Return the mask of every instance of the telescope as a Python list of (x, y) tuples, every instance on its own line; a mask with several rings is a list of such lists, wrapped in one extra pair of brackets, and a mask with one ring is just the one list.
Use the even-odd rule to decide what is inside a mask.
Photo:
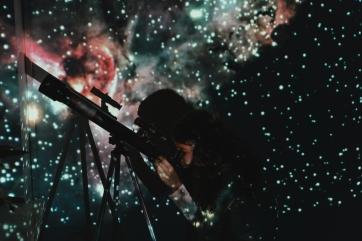
[(73, 111), (77, 113), (81, 116), (93, 122), (108, 132), (111, 136), (112, 144), (119, 142), (129, 145), (148, 157), (153, 160), (160, 156), (167, 158), (174, 165), (175, 169), (179, 169), (179, 160), (181, 157), (181, 153), (176, 147), (173, 141), (168, 137), (155, 129), (152, 125), (145, 123), (138, 117), (134, 123), (143, 129), (138, 134), (121, 123), (116, 120), (118, 119), (108, 111), (107, 104), (111, 105), (118, 109), (122, 108), (119, 104), (107, 95), (103, 93), (99, 90), (93, 87), (91, 92), (101, 99), (101, 107), (73, 89), (68, 83), (60, 80), (29, 60), (26, 56), (25, 61), (27, 71), (27, 74), (41, 83), (39, 91), (54, 101), (58, 101), (66, 105)]
[[(110, 134), (109, 143), (115, 145), (114, 149), (111, 153), (111, 158), (106, 179), (99, 158), (95, 158), (95, 162), (98, 169), (104, 190), (101, 205), (98, 214), (95, 241), (99, 241), (100, 237), (102, 222), (105, 211), (106, 203), (108, 203), (115, 225), (117, 225), (117, 218), (115, 212), (114, 202), (110, 193), (110, 189), (112, 177), (114, 174), (114, 192), (113, 197), (117, 196), (118, 191), (116, 187), (120, 181), (120, 156), (123, 155), (129, 169), (134, 174), (132, 160), (138, 163), (144, 160), (139, 153), (143, 154), (153, 161), (160, 156), (167, 158), (179, 174), (183, 173), (180, 163), (182, 153), (176, 146), (173, 139), (161, 132), (151, 124), (144, 122), (141, 118), (137, 118), (134, 123), (140, 127), (137, 133), (117, 121), (116, 117), (109, 112), (108, 104), (120, 110), (122, 106), (106, 94), (94, 87), (92, 88), (91, 93), (100, 98), (101, 102), (100, 106), (76, 91), (65, 81), (60, 80), (29, 60), (26, 56), (25, 58), (25, 70), (28, 75), (40, 82), (39, 91), (51, 99), (63, 103), (84, 120), (88, 120), (93, 122)], [(45, 206), (40, 237), (41, 240), (45, 224), (56, 192), (65, 158), (62, 158), (53, 180), (54, 184), (51, 189)], [(138, 181), (135, 175), (131, 175), (132, 180), (142, 208), (152, 240), (156, 241), (156, 237), (151, 223)], [(85, 156), (83, 156), (82, 161), (84, 168), (82, 172), (83, 176), (83, 190), (86, 203), (88, 203), (88, 194)], [(86, 129), (88, 137), (92, 135), (87, 121), (85, 129)], [(65, 143), (69, 143), (69, 137), (66, 133)], [(90, 144), (95, 145), (91, 136)], [(91, 150), (95, 152), (95, 146)], [(89, 203), (85, 207), (89, 209)], [(88, 222), (89, 224), (89, 217), (87, 217)]]

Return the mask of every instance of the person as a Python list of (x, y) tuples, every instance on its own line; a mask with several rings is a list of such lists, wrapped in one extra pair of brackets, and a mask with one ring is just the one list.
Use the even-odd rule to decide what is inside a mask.
[(206, 111), (193, 108), (191, 104), (187, 103), (184, 98), (171, 89), (162, 89), (148, 96), (139, 106), (138, 115), (146, 122), (152, 125), (172, 139), (183, 154), (180, 163), (181, 169), (176, 170), (169, 160), (162, 156), (153, 161), (158, 176), (139, 167), (140, 161), (136, 163), (135, 171), (146, 186), (157, 195), (168, 195), (196, 230), (196, 235), (189, 240), (226, 240), (230, 241), (257, 240), (269, 240), (261, 229), (265, 226), (266, 216), (257, 197), (257, 188), (260, 184), (260, 167), (258, 161), (238, 139), (219, 117)]

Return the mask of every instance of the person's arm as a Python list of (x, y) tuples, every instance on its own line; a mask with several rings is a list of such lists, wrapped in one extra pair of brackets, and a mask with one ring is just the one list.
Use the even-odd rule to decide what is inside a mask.
[(192, 198), (190, 194), (186, 188), (182, 183), (178, 175), (170, 163), (163, 157), (159, 157), (155, 163), (156, 169), (159, 176), (162, 181), (173, 190), (173, 193), (169, 195), (169, 197), (183, 214), (188, 221), (192, 222), (195, 220), (198, 211), (198, 207)]
[(137, 176), (152, 194), (157, 196), (168, 195), (174, 191), (165, 184), (159, 177), (156, 172), (152, 171), (148, 165), (147, 165), (139, 152), (133, 148), (128, 146), (128, 152), (134, 171)]
[(176, 191), (172, 193), (169, 197), (183, 214), (187, 220), (191, 222), (195, 219), (198, 209), (198, 207), (194, 201), (193, 201), (191, 196), (184, 185), (181, 185)]

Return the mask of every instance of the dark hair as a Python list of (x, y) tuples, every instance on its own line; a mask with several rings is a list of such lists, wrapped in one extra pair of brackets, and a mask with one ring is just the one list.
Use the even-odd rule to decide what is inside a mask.
[(246, 180), (251, 183), (256, 181), (258, 176), (256, 172), (258, 163), (252, 156), (246, 145), (241, 145), (240, 140), (218, 115), (209, 112), (204, 110), (196, 110), (180, 95), (176, 92), (170, 89), (163, 89), (155, 92), (142, 101), (139, 107), (138, 112), (139, 117), (144, 121), (155, 126), (159, 130), (171, 137), (177, 142), (185, 142), (190, 141), (195, 143), (194, 156), (193, 165), (218, 168), (220, 164), (228, 163), (240, 171)]
[(185, 116), (176, 126), (174, 130), (174, 139), (179, 142), (184, 142), (191, 141), (195, 144), (193, 165), (213, 167), (219, 167), (222, 165), (231, 165), (235, 172), (242, 175), (245, 182), (251, 184), (251, 183), (256, 184), (260, 181), (260, 161), (256, 158), (247, 144), (242, 142), (232, 129), (217, 115), (204, 110), (194, 110)]
[(184, 98), (175, 91), (171, 89), (162, 89), (153, 93), (143, 100), (140, 105), (138, 109), (138, 116), (145, 122), (153, 125), (158, 129), (166, 134), (172, 135), (172, 132), (178, 122), (186, 115), (193, 110), (192, 105), (187, 102)]
[(195, 144), (195, 156), (197, 159), (195, 164), (202, 165), (210, 165), (208, 164), (216, 165), (228, 151), (233, 137), (225, 132), (227, 129), (221, 119), (216, 115), (204, 110), (195, 110), (186, 115), (176, 126), (173, 135), (175, 140), (178, 142), (185, 142), (190, 141)]

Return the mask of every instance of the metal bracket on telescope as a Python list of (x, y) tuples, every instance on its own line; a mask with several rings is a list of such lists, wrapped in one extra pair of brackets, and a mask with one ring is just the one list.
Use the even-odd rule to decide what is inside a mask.
[(119, 111), (122, 107), (122, 105), (121, 105), (110, 97), (106, 92), (106, 94), (101, 91), (95, 87), (94, 86), (91, 90), (91, 94), (92, 92), (93, 94), (101, 99), (101, 109), (105, 111), (109, 114), (115, 118), (117, 118), (114, 116), (110, 114), (107, 104), (109, 104), (114, 107), (118, 109)]

